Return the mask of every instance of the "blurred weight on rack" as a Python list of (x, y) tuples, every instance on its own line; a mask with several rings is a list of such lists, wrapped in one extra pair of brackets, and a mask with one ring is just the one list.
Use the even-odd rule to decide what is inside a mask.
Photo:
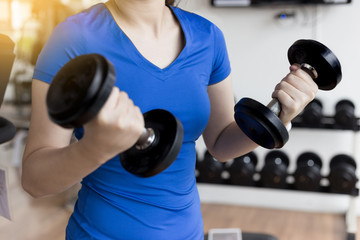
[(230, 180), (230, 184), (237, 185), (247, 186), (251, 186), (255, 185), (254, 178), (253, 179), (255, 172), (256, 174), (256, 166), (258, 162), (258, 160), (257, 156), (254, 152), (250, 152), (242, 156), (235, 158), (231, 164), (228, 168), (228, 171), (230, 175), (229, 182)]
[(336, 103), (335, 110), (335, 122), (340, 126), (345, 128), (349, 128), (353, 129), (356, 124), (355, 107), (355, 106), (353, 102), (344, 98)]
[(319, 99), (315, 99), (309, 103), (304, 109), (301, 115), (303, 123), (305, 123), (312, 126), (319, 126), (321, 123), (321, 119), (323, 115), (322, 109), (323, 111), (323, 106), (320, 100)]
[(289, 158), (286, 153), (280, 150), (271, 150), (273, 151), (269, 151), (265, 157), (265, 162), (263, 167), (260, 172), (260, 176), (261, 176), (260, 180), (263, 187), (274, 188), (286, 188), (287, 186), (287, 181), (286, 181), (288, 174)]
[(196, 151), (196, 158), (195, 169), (195, 173), (196, 181), (199, 182), (199, 174), (200, 174), (199, 170), (199, 166), (201, 166), (201, 159), (200, 159), (198, 151)]
[(297, 162), (297, 167), (294, 176), (295, 181), (294, 184), (295, 188), (299, 190), (312, 191), (318, 191), (320, 188), (320, 182), (322, 178), (321, 174), (322, 162), (321, 158), (316, 153), (312, 152), (304, 152), (298, 157)]
[(356, 184), (358, 180), (356, 173), (356, 163), (353, 157), (345, 154), (338, 154), (331, 159), (330, 164), (330, 172), (328, 177), (329, 183), (330, 191), (336, 193), (349, 194), (353, 194), (356, 189)]
[(14, 50), (15, 45), (13, 41), (6, 35), (0, 34), (0, 58), (1, 62), (0, 67), (0, 103), (1, 105), (5, 92), (10, 76), (14, 61), (15, 57)]
[(208, 183), (223, 183), (222, 174), (224, 170), (224, 164), (215, 159), (206, 149), (203, 160), (200, 160), (197, 162), (198, 178), (197, 178), (199, 182)]
[[(11, 72), (15, 58), (14, 49), (15, 45), (13, 41), (6, 35), (0, 33), (0, 105), (1, 107), (6, 90), (9, 80)], [(6, 142), (10, 140), (15, 136), (16, 132), (16, 128), (13, 123), (6, 119), (0, 116), (0, 144)]]

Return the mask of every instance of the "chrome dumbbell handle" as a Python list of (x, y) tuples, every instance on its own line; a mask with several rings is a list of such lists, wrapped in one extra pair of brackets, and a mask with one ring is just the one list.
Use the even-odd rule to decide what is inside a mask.
[(156, 138), (154, 130), (151, 128), (145, 128), (144, 127), (143, 132), (137, 141), (135, 145), (138, 150), (143, 150), (147, 148), (153, 144)]

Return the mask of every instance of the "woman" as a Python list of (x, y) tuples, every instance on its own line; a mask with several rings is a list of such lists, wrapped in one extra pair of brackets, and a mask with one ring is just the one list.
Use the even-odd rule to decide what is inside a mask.
[[(233, 120), (233, 94), (230, 65), (223, 35), (217, 27), (206, 19), (173, 6), (173, 1), (155, 0), (111, 0), (103, 4), (98, 4), (68, 19), (57, 26), (39, 57), (34, 74), (31, 124), (23, 161), (22, 183), (25, 190), (35, 197), (59, 193), (81, 181), (82, 185), (74, 211), (69, 221), (66, 232), (66, 239), (203, 239), (203, 228), (199, 198), (194, 177), (195, 157), (195, 141), (202, 134), (209, 152), (218, 160), (225, 161), (253, 150), (257, 145), (244, 135)], [(47, 115), (45, 96), (52, 78), (61, 67), (72, 58), (86, 53), (100, 53), (115, 65), (117, 76), (116, 85), (105, 105), (96, 117), (81, 128), (74, 131), (79, 141), (69, 144), (74, 130), (64, 129), (51, 122)], [(144, 124), (142, 114), (154, 108), (166, 109), (180, 119), (184, 128), (184, 139), (181, 151), (174, 163), (162, 173), (150, 178), (139, 178), (127, 172), (122, 168), (117, 155), (131, 147), (141, 134)], [(272, 95), (282, 103), (281, 119), (286, 125), (314, 98), (317, 87), (310, 77), (296, 66), (290, 66), (290, 72), (276, 87)]]

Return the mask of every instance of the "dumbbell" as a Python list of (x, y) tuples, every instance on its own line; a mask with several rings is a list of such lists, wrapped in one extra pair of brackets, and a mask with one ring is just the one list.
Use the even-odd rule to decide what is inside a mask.
[[(0, 106), (1, 106), (9, 80), (14, 61), (15, 57), (14, 50), (15, 45), (13, 41), (6, 35), (0, 33), (0, 63), (1, 61), (0, 68)], [(10, 140), (15, 136), (16, 132), (16, 128), (13, 123), (6, 119), (0, 116), (0, 144), (6, 142)]]
[[(60, 69), (55, 76), (49, 88), (46, 99), (48, 113), (51, 120), (64, 128), (76, 128), (80, 127), (95, 117), (107, 100), (114, 86), (116, 77), (113, 65), (104, 57), (98, 54), (87, 54), (73, 58)], [(176, 158), (181, 148), (183, 137), (183, 128), (181, 122), (167, 110), (155, 109), (143, 114), (145, 125), (142, 134), (134, 146), (119, 155), (122, 166), (129, 172), (140, 177), (151, 177), (161, 172), (170, 166)]]
[[(265, 106), (255, 100), (248, 98), (242, 98), (235, 106), (235, 119), (238, 125), (245, 134), (257, 144), (269, 149), (280, 148), (288, 141), (289, 135), (287, 129), (278, 117), (281, 111), (281, 105), (277, 99), (272, 99), (269, 104)], [(341, 80), (342, 76), (340, 63), (335, 55), (325, 45), (313, 40), (298, 40), (288, 49), (288, 59), (291, 64), (299, 63), (302, 69), (309, 74), (321, 90), (330, 90), (336, 87)]]
[(255, 185), (254, 184), (254, 175), (256, 172), (256, 166), (258, 162), (258, 160), (257, 156), (254, 152), (250, 152), (242, 156), (236, 158), (232, 161), (231, 165), (227, 168), (230, 175), (230, 183), (234, 185), (251, 186)]
[(223, 179), (222, 176), (224, 169), (224, 164), (220, 162), (216, 159), (206, 150), (204, 154), (204, 156), (202, 160), (197, 162), (198, 176), (198, 178), (199, 182), (208, 183), (223, 183)]
[(356, 184), (358, 180), (356, 173), (356, 164), (355, 160), (351, 156), (344, 154), (338, 154), (333, 157), (330, 161), (330, 172), (328, 177), (329, 183), (330, 191), (335, 193), (352, 194), (356, 188)]
[(342, 99), (336, 103), (335, 110), (335, 121), (338, 125), (346, 128), (350, 128), (352, 129), (356, 124), (355, 110), (355, 106), (353, 102), (347, 99)]
[(321, 123), (321, 119), (323, 115), (322, 110), (323, 110), (323, 106), (320, 100), (318, 99), (314, 99), (305, 107), (301, 115), (303, 123), (304, 123), (311, 126), (319, 126)]
[(267, 153), (265, 157), (265, 162), (263, 167), (260, 172), (261, 180), (261, 186), (269, 188), (281, 188), (283, 189), (287, 187), (288, 165), (289, 167), (289, 158), (286, 153), (280, 150), (272, 150)]
[(320, 188), (320, 182), (322, 178), (321, 174), (322, 162), (321, 158), (316, 153), (312, 152), (305, 152), (300, 154), (297, 160), (297, 167), (294, 176), (295, 181), (294, 182), (295, 189), (307, 191), (318, 191)]

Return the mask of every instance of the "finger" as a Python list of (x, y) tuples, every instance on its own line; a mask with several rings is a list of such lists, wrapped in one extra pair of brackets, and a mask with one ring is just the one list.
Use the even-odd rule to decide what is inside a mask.
[(143, 115), (139, 107), (138, 106), (134, 106), (133, 109), (132, 113), (133, 115), (134, 120), (135, 118), (136, 124), (138, 127), (139, 135), (141, 134), (145, 126), (144, 119)]
[(133, 103), (131, 99), (129, 97), (127, 93), (123, 91), (119, 91), (117, 98), (116, 105), (116, 109), (123, 108), (127, 108), (129, 104), (130, 105), (133, 105)]
[(281, 81), (275, 88), (274, 92), (272, 93), (272, 97), (275, 98), (279, 99), (279, 101), (282, 99), (286, 100), (290, 100), (294, 101), (299, 93), (299, 91), (296, 87), (285, 81)]
[(310, 92), (301, 91), (292, 85), (285, 81), (281, 81), (277, 86), (275, 91), (273, 92), (272, 97), (277, 98), (281, 105), (282, 110), (280, 114), (281, 119), (285, 121), (290, 120), (295, 116), (302, 111), (305, 106), (312, 100), (315, 95)]
[(301, 65), (299, 64), (293, 64), (289, 67), (290, 71), (295, 71), (301, 68)]
[(119, 91), (120, 91), (119, 88), (115, 87), (114, 87), (111, 92), (103, 107), (103, 108), (107, 109), (105, 108), (114, 109), (112, 108), (116, 107), (118, 99)]
[(116, 99), (114, 100), (114, 104), (112, 108), (108, 111), (109, 119), (111, 119), (111, 122), (118, 124), (119, 123), (126, 123), (127, 119), (126, 118), (129, 114), (129, 104), (130, 106), (132, 105), (131, 101), (128, 97), (127, 93), (125, 92), (119, 91), (117, 95), (116, 94)]
[(118, 105), (116, 109), (114, 110), (117, 112), (112, 115), (121, 126), (128, 126), (134, 128), (134, 127), (139, 131), (141, 132), (141, 126), (143, 129), (144, 123), (143, 116), (139, 107), (138, 107), (134, 104), (133, 100), (129, 98), (127, 93), (125, 92), (120, 91), (118, 99)]
[(299, 101), (298, 97), (302, 97), (300, 96), (294, 96), (289, 94), (283, 90), (281, 89), (282, 90), (277, 90), (274, 92), (274, 96), (279, 102), (281, 106), (281, 110), (279, 116), (280, 119), (285, 123), (287, 123), (293, 119), (303, 108), (302, 101)]
[(292, 72), (286, 76), (283, 80), (293, 86), (300, 91), (307, 93), (309, 96), (314, 97), (318, 90), (318, 86), (317, 85), (307, 73), (300, 69), (296, 70), (297, 71)]

